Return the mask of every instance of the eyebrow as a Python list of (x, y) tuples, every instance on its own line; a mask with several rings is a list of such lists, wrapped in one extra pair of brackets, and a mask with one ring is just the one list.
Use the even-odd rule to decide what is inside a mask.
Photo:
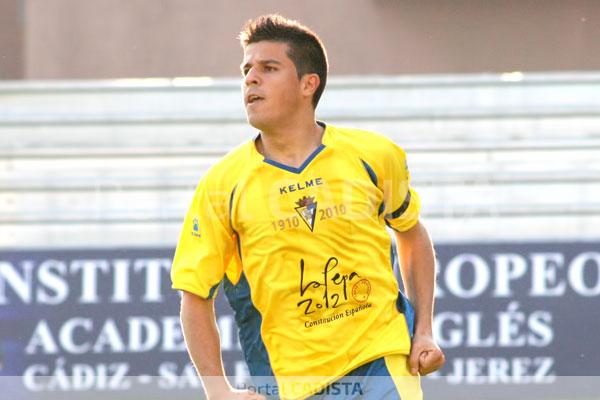
[[(265, 60), (260, 60), (255, 63), (258, 64), (264, 65), (268, 64), (275, 64), (279, 65), (283, 64), (281, 62), (274, 59), (267, 59)], [(243, 71), (244, 71), (245, 68), (250, 66), (253, 65), (249, 62), (246, 63), (241, 65), (240, 66), (240, 70)]]

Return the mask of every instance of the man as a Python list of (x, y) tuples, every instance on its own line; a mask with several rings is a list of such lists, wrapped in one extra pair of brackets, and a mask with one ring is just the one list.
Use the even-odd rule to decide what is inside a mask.
[[(260, 393), (233, 390), (224, 376), (213, 305), (218, 286), (222, 286), (235, 313), (245, 359), (256, 382), (269, 382), (265, 377), (274, 376), (278, 385), (274, 392), (261, 394), (301, 399), (317, 394), (318, 398), (421, 398), (418, 376), (440, 368), (445, 360), (432, 335), (434, 256), (428, 233), (418, 219), (419, 201), (416, 192), (410, 187), (404, 152), (391, 141), (375, 133), (331, 126), (315, 120), (315, 110), (325, 85), (328, 70), (325, 49), (316, 34), (300, 24), (272, 14), (249, 22), (240, 35), (244, 54), (242, 65), (244, 101), (249, 124), (260, 131), (257, 137), (229, 153), (201, 179), (186, 218), (175, 255), (172, 272), (173, 287), (183, 291), (181, 318), (186, 344), (210, 399), (240, 399), (263, 398)], [(401, 295), (392, 269), (391, 240), (386, 225), (395, 231), (404, 285), (408, 296), (415, 305), (414, 320), (408, 300)], [(348, 377), (356, 377), (348, 387)]]

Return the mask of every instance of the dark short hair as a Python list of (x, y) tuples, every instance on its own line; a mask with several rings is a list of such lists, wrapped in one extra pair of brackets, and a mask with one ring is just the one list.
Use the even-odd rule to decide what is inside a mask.
[(286, 43), (288, 47), (287, 55), (295, 65), (299, 79), (307, 73), (316, 73), (320, 79), (320, 83), (313, 96), (312, 103), (316, 107), (326, 85), (328, 66), (326, 51), (320, 39), (315, 32), (298, 22), (276, 14), (271, 14), (259, 17), (246, 23), (239, 35), (240, 42), (244, 48), (248, 45), (262, 41), (272, 41)]

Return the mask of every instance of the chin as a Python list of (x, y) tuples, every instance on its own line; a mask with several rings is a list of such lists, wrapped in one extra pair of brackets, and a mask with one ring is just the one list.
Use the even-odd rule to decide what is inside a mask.
[(265, 118), (261, 118), (257, 115), (247, 114), (247, 120), (250, 125), (255, 128), (262, 131), (269, 127), (270, 125), (266, 119)]

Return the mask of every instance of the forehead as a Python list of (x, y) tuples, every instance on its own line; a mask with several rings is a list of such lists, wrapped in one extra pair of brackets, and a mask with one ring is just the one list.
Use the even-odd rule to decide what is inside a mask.
[(247, 45), (244, 49), (243, 64), (259, 62), (269, 60), (274, 60), (282, 63), (286, 62), (291, 62), (287, 53), (288, 47), (287, 43), (271, 41), (261, 41)]

